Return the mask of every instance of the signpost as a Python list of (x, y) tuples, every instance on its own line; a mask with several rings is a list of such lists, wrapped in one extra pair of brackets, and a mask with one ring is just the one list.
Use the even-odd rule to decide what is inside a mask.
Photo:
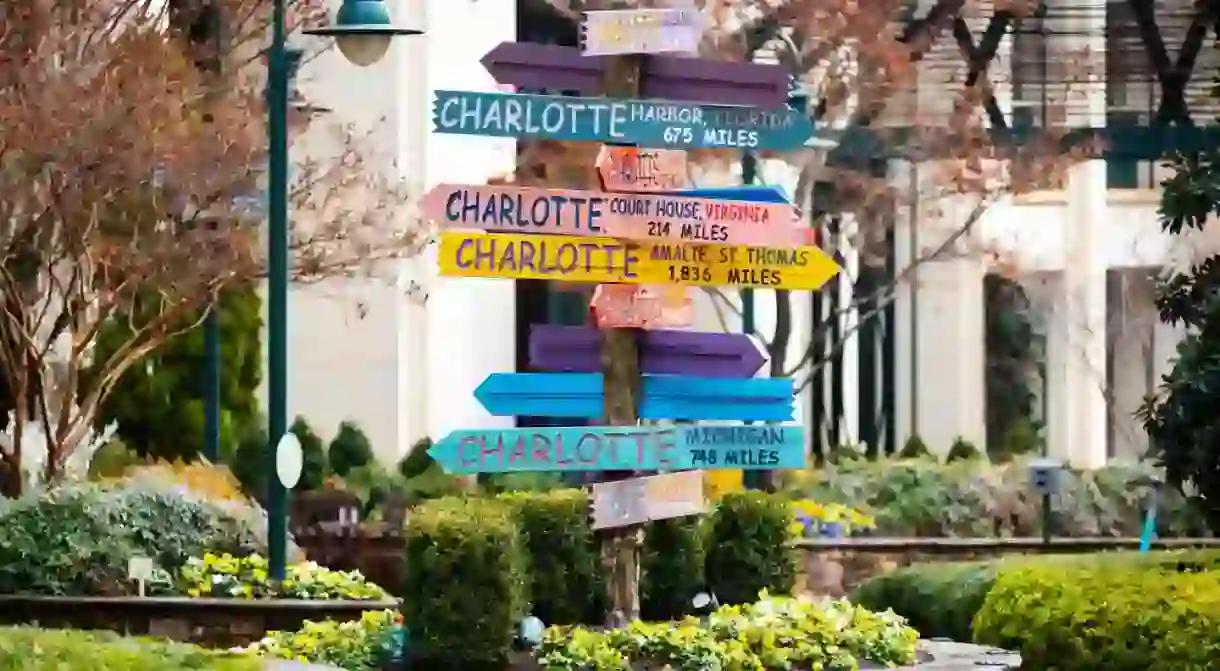
[(635, 242), (606, 238), (575, 238), (552, 236), (445, 231), (441, 236), (438, 260), (441, 274), (447, 276), (554, 280), (568, 282), (614, 283), (655, 285), (664, 283), (693, 286), (729, 286), (810, 291), (818, 289), (839, 271), (835, 262), (817, 247), (809, 246), (783, 249), (692, 243)]
[[(699, 103), (777, 108), (786, 105), (791, 90), (791, 76), (783, 66), (737, 62), (717, 62), (696, 58), (667, 55), (652, 55), (639, 66), (638, 97), (677, 100)], [(587, 95), (603, 95), (615, 56), (585, 56), (577, 49), (562, 46), (519, 42), (504, 42), (495, 47), (480, 61), (497, 84), (529, 89), (574, 91)]]
[[(700, 420), (790, 421), (793, 415), (793, 383), (789, 378), (754, 378), (742, 379), (706, 378), (670, 375), (644, 375), (638, 417), (642, 419)], [(490, 414), (498, 416), (544, 416), (589, 419), (603, 417), (604, 388), (602, 373), (496, 373), (488, 376), (473, 394)]]
[(814, 127), (807, 116), (786, 106), (772, 109), (753, 109), (651, 100), (625, 100), (464, 91), (436, 90), (432, 116), (434, 132), (449, 134), (637, 144), (652, 147), (791, 151), (802, 147), (814, 137)]
[[(686, 152), (682, 150), (664, 149), (649, 149), (633, 147), (604, 145), (600, 148), (597, 165), (604, 189), (611, 191), (643, 193), (659, 193), (677, 191), (688, 187), (689, 181)], [(772, 201), (783, 203), (788, 201)]]
[(676, 197), (662, 194), (618, 194), (573, 190), (558, 190), (506, 185), (463, 185), (441, 184), (430, 190), (419, 203), (423, 216), (449, 227), (505, 232), (521, 232), (592, 236), (611, 236), (630, 239), (705, 242), (761, 246), (785, 246), (796, 244), (803, 236), (794, 225), (795, 215), (792, 205)]
[(654, 329), (688, 327), (694, 322), (694, 304), (688, 288), (678, 285), (629, 285), (607, 284), (596, 287), (590, 304), (598, 327), (602, 329), (619, 328)]
[(702, 489), (702, 478), (698, 472), (691, 471), (610, 482), (596, 483), (591, 487), (592, 528), (596, 530), (641, 524), (649, 521), (701, 514), (706, 506)]
[[(640, 369), (647, 374), (696, 375), (708, 377), (750, 378), (767, 360), (760, 344), (750, 336), (743, 334), (711, 333), (665, 330), (646, 331), (640, 335)], [(600, 370), (600, 353), (603, 337), (597, 329), (576, 326), (532, 325), (529, 338), (529, 358), (531, 367), (541, 370), (561, 372), (595, 372)]]
[(614, 470), (673, 471), (699, 469), (744, 469), (749, 470), (802, 468), (805, 463), (803, 426), (771, 424), (767, 425), (694, 425), (631, 427), (592, 426), (582, 427), (542, 427), (454, 431), (430, 447), (428, 453), (449, 474), (531, 472), (580, 472)]
[(582, 53), (586, 56), (676, 52), (688, 53), (697, 51), (701, 40), (704, 21), (701, 12), (693, 7), (683, 8), (587, 11), (581, 29)]

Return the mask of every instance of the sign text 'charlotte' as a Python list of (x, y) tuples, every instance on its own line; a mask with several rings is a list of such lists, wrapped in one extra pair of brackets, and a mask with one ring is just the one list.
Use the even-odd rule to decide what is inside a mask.
[(469, 430), (453, 432), (429, 449), (429, 453), (449, 473), (488, 473), (544, 471), (649, 470), (689, 470), (697, 468), (728, 468), (753, 470), (800, 468), (805, 464), (803, 427), (773, 424), (748, 426), (692, 425), (661, 427), (593, 427)]
[(801, 147), (813, 136), (814, 128), (807, 117), (786, 107), (770, 110), (739, 107), (717, 107), (658, 101), (625, 100), (437, 90), (433, 113), (433, 131), (440, 133), (508, 137), (533, 137), (558, 140), (630, 143), (648, 147), (762, 149), (784, 151)]

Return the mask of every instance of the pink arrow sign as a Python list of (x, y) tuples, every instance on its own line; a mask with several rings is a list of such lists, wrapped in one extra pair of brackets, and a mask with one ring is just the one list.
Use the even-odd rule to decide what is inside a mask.
[(683, 197), (655, 194), (623, 194), (501, 185), (466, 185), (440, 184), (429, 191), (420, 202), (422, 216), (448, 227), (500, 232), (561, 234), (587, 236), (604, 236), (643, 240), (665, 240), (758, 246), (787, 247), (804, 242), (804, 232), (796, 226), (795, 209), (789, 204), (747, 202)]

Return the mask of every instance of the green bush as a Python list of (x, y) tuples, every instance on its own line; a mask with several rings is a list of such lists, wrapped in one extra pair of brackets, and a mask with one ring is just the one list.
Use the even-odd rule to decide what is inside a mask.
[(641, 574), (640, 593), (642, 618), (647, 621), (658, 621), (678, 619), (691, 611), (693, 598), (706, 588), (703, 533), (706, 527), (698, 516), (655, 521), (646, 527), (641, 557)]
[(423, 438), (414, 443), (407, 454), (400, 460), (397, 466), (398, 471), (402, 478), (409, 480), (424, 473), (436, 463), (428, 453), (433, 444), (430, 438)]
[(911, 565), (873, 578), (856, 588), (851, 596), (852, 602), (874, 611), (889, 609), (904, 617), (926, 638), (941, 637), (961, 641), (971, 641), (971, 622), (995, 581), (999, 566), (999, 562), (984, 562), (931, 563)]
[(1214, 572), (1181, 572), (1108, 561), (1082, 564), (1058, 563), (1031, 565), (1003, 569), (974, 619), (974, 641), (1020, 651), (1026, 668), (1122, 671), (1201, 671), (1213, 669), (1220, 656), (1220, 582)]
[(136, 588), (126, 577), (128, 559), (134, 556), (152, 557), (159, 568), (173, 573), (190, 559), (213, 550), (244, 554), (264, 550), (249, 525), (232, 517), (217, 507), (174, 492), (140, 488), (103, 489), (94, 485), (59, 489), (43, 495), (26, 497), (11, 502), (0, 511), (0, 593), (30, 593), (56, 595), (110, 595), (130, 593)]
[(272, 631), (246, 650), (267, 657), (336, 666), (347, 671), (378, 671), (404, 647), (397, 639), (403, 632), (400, 614), (390, 610), (372, 610), (363, 612), (361, 619), (341, 622), (333, 620), (305, 621), (300, 629), (293, 631)]
[(577, 624), (603, 621), (606, 609), (605, 586), (602, 580), (598, 542), (592, 531), (589, 520), (589, 501), (586, 491), (569, 489), (542, 493), (513, 493), (500, 495), (497, 500), (507, 503), (514, 512), (529, 561), (530, 588), (529, 592), (532, 614), (548, 624)]
[(454, 497), (431, 501), (417, 508), (409, 519), (405, 534), (406, 565), (403, 593), (403, 615), (410, 628), (411, 655), (423, 665), (459, 671), (501, 668), (513, 641), (517, 624), (527, 611), (528, 566), (517, 523), (508, 506), (492, 500)]
[(979, 459), (984, 456), (973, 443), (959, 436), (954, 440), (946, 457), (946, 462), (952, 462), (962, 460), (970, 460)]
[(902, 459), (914, 459), (931, 458), (932, 456), (926, 445), (919, 435), (913, 434), (907, 440), (899, 452), (898, 457)]
[(368, 438), (360, 428), (353, 422), (345, 421), (340, 423), (337, 434), (330, 443), (327, 454), (330, 471), (335, 474), (344, 477), (355, 468), (363, 467), (373, 462), (374, 457), (372, 447)]
[(762, 589), (774, 594), (791, 594), (795, 579), (794, 560), (788, 547), (792, 514), (789, 503), (780, 497), (760, 492), (733, 492), (725, 495), (711, 513), (705, 566), (707, 583), (722, 604), (740, 604), (753, 602)]
[[(1040, 497), (1030, 490), (1026, 460), (996, 465), (980, 459), (941, 464), (931, 460), (844, 461), (824, 468), (788, 474), (786, 490), (791, 498), (808, 498), (824, 504), (838, 503), (874, 516), (877, 536), (1037, 536), (1041, 534)], [(1114, 465), (1095, 470), (1064, 471), (1061, 491), (1054, 499), (1056, 535), (1079, 537), (1102, 536), (1139, 536), (1156, 469), (1147, 463)], [(1202, 535), (1207, 531), (1201, 517), (1176, 491), (1161, 491), (1157, 519), (1159, 537)]]
[(0, 627), (0, 671), (120, 671), (262, 671), (264, 663), (255, 655), (226, 653), (207, 650), (194, 646), (152, 639), (124, 637), (108, 632), (58, 630), (43, 630), (26, 627)]

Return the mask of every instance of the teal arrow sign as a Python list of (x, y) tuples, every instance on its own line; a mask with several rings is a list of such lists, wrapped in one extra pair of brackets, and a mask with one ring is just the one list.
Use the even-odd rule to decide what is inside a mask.
[(665, 101), (621, 100), (517, 94), (436, 90), (433, 111), (433, 130), (437, 133), (506, 137), (531, 137), (556, 140), (622, 143), (654, 148), (725, 148), (784, 151), (800, 148), (813, 137), (814, 127), (806, 116), (787, 107), (766, 110), (744, 107), (698, 105)]
[(549, 427), (454, 431), (427, 451), (448, 473), (457, 474), (557, 471), (735, 469), (756, 470), (805, 468), (804, 427), (791, 425), (770, 424), (745, 426), (697, 425), (638, 427)]

